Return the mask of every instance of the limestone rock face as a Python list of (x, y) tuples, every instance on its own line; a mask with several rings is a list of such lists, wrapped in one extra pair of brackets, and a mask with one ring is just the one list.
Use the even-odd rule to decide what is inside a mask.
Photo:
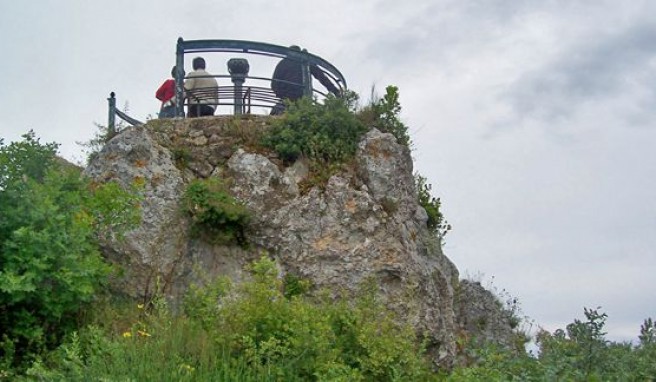
[[(457, 268), (443, 255), (438, 239), (428, 232), (426, 212), (418, 204), (409, 149), (396, 143), (394, 136), (373, 129), (363, 137), (351, 168), (332, 176), (324, 187), (300, 187), (309, 176), (308, 166), (302, 159), (285, 168), (274, 155), (248, 148), (249, 132), (226, 119), (214, 118), (180, 121), (153, 121), (145, 126), (127, 129), (111, 140), (84, 173), (98, 181), (116, 180), (126, 185), (138, 179), (143, 183), (142, 224), (127, 234), (124, 241), (113, 240), (104, 244), (107, 257), (120, 264), (125, 271), (118, 283), (123, 293), (138, 298), (146, 298), (157, 286), (173, 300), (179, 300), (190, 284), (224, 274), (238, 281), (245, 276), (244, 265), (261, 256), (262, 250), (276, 259), (283, 273), (289, 272), (311, 280), (316, 287), (343, 293), (355, 292), (363, 281), (374, 279), (387, 306), (427, 337), (431, 354), (437, 364), (450, 364), (455, 358), (455, 337), (458, 327), (454, 305), (454, 289), (458, 282)], [(194, 178), (222, 177), (235, 197), (244, 203), (252, 216), (247, 235), (249, 249), (209, 243), (190, 235), (188, 218), (180, 211), (179, 202), (187, 184)], [(266, 123), (257, 119), (247, 121), (255, 129)]]
[(461, 333), (466, 333), (467, 338), (480, 342), (493, 342), (506, 349), (518, 351), (523, 351), (523, 337), (515, 329), (519, 322), (516, 302), (510, 296), (506, 307), (501, 300), (490, 291), (483, 287), (480, 283), (467, 280), (461, 280), (458, 287), (456, 309), (457, 320)]

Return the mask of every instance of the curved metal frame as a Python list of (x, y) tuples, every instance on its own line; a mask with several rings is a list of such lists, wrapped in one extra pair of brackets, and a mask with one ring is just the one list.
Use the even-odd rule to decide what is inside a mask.
[[(303, 92), (305, 96), (311, 96), (313, 91), (324, 94), (312, 88), (312, 78), (310, 72), (310, 66), (316, 66), (325, 73), (329, 75), (341, 92), (347, 88), (345, 78), (337, 68), (327, 61), (318, 56), (311, 54), (306, 51), (293, 50), (287, 47), (258, 42), (242, 40), (183, 40), (181, 36), (177, 41), (176, 56), (176, 99), (183, 100), (184, 90), (184, 54), (189, 53), (212, 52), (227, 52), (244, 53), (284, 58), (290, 58), (298, 61), (302, 64), (303, 77)], [(184, 118), (184, 102), (176, 102), (176, 115)], [(245, 78), (257, 78), (262, 79), (262, 77), (250, 77)]]

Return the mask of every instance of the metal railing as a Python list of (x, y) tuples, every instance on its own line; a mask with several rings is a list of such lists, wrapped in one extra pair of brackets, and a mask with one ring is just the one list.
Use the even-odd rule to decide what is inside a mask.
[[(251, 113), (254, 107), (270, 109), (282, 104), (283, 100), (272, 90), (270, 84), (277, 82), (300, 87), (304, 96), (315, 96), (324, 97), (327, 93), (312, 87), (312, 80), (313, 74), (317, 73), (330, 81), (341, 95), (347, 88), (345, 78), (337, 68), (327, 61), (304, 50), (296, 49), (265, 43), (241, 40), (184, 40), (180, 37), (177, 42), (176, 57), (176, 99), (185, 101), (176, 103), (176, 115), (184, 118), (184, 106), (189, 106), (189, 99), (194, 97), (202, 99), (203, 103), (217, 107), (221, 105), (233, 106), (233, 114)], [(293, 82), (282, 79), (258, 76), (249, 76), (249, 62), (242, 58), (233, 58), (228, 61), (229, 74), (211, 75), (215, 79), (229, 78), (234, 86), (218, 86), (218, 89), (200, 89), (189, 92), (184, 90), (184, 55), (191, 53), (209, 53), (207, 52), (234, 53), (256, 55), (292, 60), (299, 63), (302, 71), (301, 82)], [(255, 85), (247, 84), (245, 82), (255, 82)]]
[(129, 124), (133, 126), (141, 125), (144, 123), (140, 121), (131, 117), (117, 108), (116, 103), (115, 93), (111, 91), (108, 101), (109, 110), (108, 117), (108, 133), (110, 137), (111, 137), (117, 134), (116, 126), (116, 118), (117, 116)]
[[(175, 83), (176, 100), (184, 100), (176, 103), (175, 116), (184, 118), (184, 106), (189, 107), (192, 99), (210, 105), (217, 109), (221, 106), (231, 106), (234, 114), (251, 114), (255, 108), (270, 110), (283, 106), (283, 99), (273, 91), (273, 83), (284, 84), (302, 89), (302, 96), (324, 98), (328, 93), (312, 87), (313, 77), (322, 76), (324, 80), (319, 80), (323, 85), (325, 79), (332, 84), (338, 95), (344, 94), (347, 87), (345, 78), (336, 67), (324, 59), (299, 48), (286, 47), (265, 43), (241, 40), (184, 40), (180, 37), (177, 41)], [(228, 60), (228, 74), (209, 75), (221, 83), (221, 79), (229, 79), (233, 85), (221, 85), (216, 88), (204, 88), (188, 91), (184, 90), (184, 55), (191, 53), (217, 53), (215, 52), (253, 55), (292, 60), (301, 66), (301, 81), (297, 82), (281, 78), (249, 75), (249, 62), (244, 58), (232, 58)], [(115, 93), (111, 91), (109, 101), (108, 131), (114, 136), (117, 132), (116, 116), (133, 126), (142, 125), (142, 122), (117, 109)]]

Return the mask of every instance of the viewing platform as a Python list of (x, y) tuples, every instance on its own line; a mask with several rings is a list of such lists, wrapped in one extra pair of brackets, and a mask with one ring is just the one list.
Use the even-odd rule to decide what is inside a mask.
[[(320, 101), (328, 95), (329, 91), (340, 97), (347, 89), (346, 80), (339, 70), (328, 61), (296, 46), (287, 47), (259, 42), (240, 40), (184, 40), (180, 37), (177, 42), (175, 62), (175, 86), (176, 100), (184, 100), (175, 104), (175, 118), (185, 118), (185, 111), (193, 104), (203, 103), (215, 109), (214, 115), (228, 115), (257, 114), (262, 115), (275, 114), (284, 109), (284, 98), (312, 97)], [(209, 76), (217, 81), (218, 87), (197, 88), (192, 90), (185, 90), (184, 85), (191, 71), (188, 60), (199, 55), (207, 60)], [(131, 125), (142, 124), (139, 120), (132, 118), (116, 108), (115, 94), (112, 92), (109, 99), (109, 129), (115, 129), (116, 115)], [(273, 68), (284, 60), (300, 72), (298, 76), (274, 76)], [(293, 89), (295, 95), (282, 97), (280, 88)], [(222, 60), (224, 70), (220, 71)]]

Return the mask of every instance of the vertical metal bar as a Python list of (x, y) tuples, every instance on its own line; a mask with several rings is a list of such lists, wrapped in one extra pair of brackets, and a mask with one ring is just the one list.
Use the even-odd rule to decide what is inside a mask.
[(304, 59), (302, 62), (302, 66), (303, 96), (306, 97), (311, 97), (312, 95), (312, 80), (311, 76), (310, 67), (308, 61)]
[(302, 53), (301, 66), (302, 67), (303, 95), (305, 97), (312, 97), (312, 80), (310, 68), (309, 61), (306, 56), (307, 50), (303, 48)]
[(239, 115), (243, 114), (243, 108), (242, 89), (242, 85), (243, 81), (234, 81), (234, 115)]
[(177, 42), (176, 55), (176, 71), (175, 78), (176, 100), (176, 104), (175, 113), (177, 117), (184, 118), (184, 53), (183, 40), (180, 36)]
[(116, 135), (116, 127), (115, 123), (116, 109), (116, 104), (115, 93), (111, 91), (110, 96), (107, 100), (109, 105), (108, 120), (108, 139)]
[[(247, 89), (243, 98), (242, 99), (242, 100), (244, 104), (244, 112), (247, 114), (251, 114), (251, 92), (252, 88), (251, 87), (247, 87)], [(248, 100), (248, 102), (245, 101)]]

